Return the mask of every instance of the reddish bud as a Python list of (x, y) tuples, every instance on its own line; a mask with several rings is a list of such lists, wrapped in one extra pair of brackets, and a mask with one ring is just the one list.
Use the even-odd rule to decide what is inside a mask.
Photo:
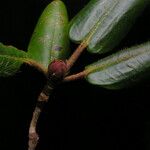
[(59, 60), (55, 60), (51, 62), (48, 67), (48, 73), (50, 76), (54, 76), (60, 78), (64, 77), (67, 71), (67, 63), (66, 65), (65, 61)]

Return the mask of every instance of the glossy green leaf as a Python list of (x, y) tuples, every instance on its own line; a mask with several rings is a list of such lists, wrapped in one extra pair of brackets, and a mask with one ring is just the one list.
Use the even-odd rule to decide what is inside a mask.
[(28, 53), (32, 56), (30, 57), (42, 64), (46, 67), (47, 67), (50, 62), (55, 59), (64, 59), (67, 57), (68, 53), (68, 45), (69, 41), (68, 32), (68, 18), (66, 8), (63, 2), (59, 0), (55, 0), (52, 2), (47, 6), (39, 19), (35, 29), (28, 47)]
[(12, 46), (6, 46), (1, 43), (0, 44), (0, 76), (5, 77), (13, 75), (19, 70), (21, 65), (24, 63), (34, 67), (40, 71), (41, 72), (45, 74), (45, 72), (44, 68), (34, 61), (28, 58), (28, 56), (26, 52), (19, 50), (16, 48)]
[(150, 75), (150, 42), (147, 42), (147, 43), (121, 51), (117, 53), (107, 57), (101, 60), (86, 67), (86, 71), (88, 74), (86, 78), (89, 83), (97, 85), (104, 87), (112, 89), (116, 89), (132, 85), (139, 81), (141, 79), (145, 78), (145, 77)]
[(85, 41), (86, 44), (87, 42), (88, 47), (88, 51), (92, 53), (103, 53), (111, 50), (119, 43), (129, 30), (137, 17), (142, 11), (145, 7), (150, 1), (148, 0), (91, 0), (73, 19), (70, 24), (70, 28), (69, 35), (71, 39), (72, 40), (78, 43)]

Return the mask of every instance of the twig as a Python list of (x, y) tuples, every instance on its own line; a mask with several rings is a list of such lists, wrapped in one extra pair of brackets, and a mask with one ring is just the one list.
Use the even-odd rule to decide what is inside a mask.
[(36, 129), (37, 121), (41, 112), (41, 109), (37, 108), (39, 107), (36, 107), (33, 113), (33, 115), (30, 126), (29, 131), (29, 141), (28, 146), (29, 144), (28, 150), (34, 150), (36, 148), (39, 138), (38, 133), (37, 135)]
[(37, 122), (45, 104), (48, 102), (49, 97), (51, 94), (54, 88), (55, 87), (62, 82), (63, 79), (66, 73), (67, 69), (66, 63), (64, 61), (60, 60), (55, 60), (49, 64), (47, 74), (47, 83), (44, 88), (40, 94), (38, 98), (37, 104), (35, 109), (33, 115), (30, 125), (29, 131), (29, 135), (28, 150), (35, 150), (36, 147), (38, 143), (39, 137), (36, 131)]
[(36, 130), (37, 122), (42, 111), (45, 104), (47, 103), (52, 90), (54, 89), (49, 85), (49, 82), (44, 88), (42, 92), (40, 94), (38, 98), (38, 100), (34, 111), (33, 114), (29, 129), (29, 137), (28, 146), (28, 150), (35, 150), (36, 147), (38, 143), (39, 137)]

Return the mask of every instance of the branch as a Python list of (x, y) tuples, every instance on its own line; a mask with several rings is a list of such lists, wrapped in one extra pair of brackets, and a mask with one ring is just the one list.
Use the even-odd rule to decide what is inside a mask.
[(40, 94), (38, 98), (38, 99), (35, 110), (34, 110), (32, 118), (30, 125), (29, 131), (29, 135), (28, 150), (35, 150), (36, 147), (38, 143), (39, 137), (36, 131), (37, 122), (45, 104), (48, 102), (49, 97), (51, 94), (54, 88), (55, 87), (61, 83), (67, 70), (67, 67), (65, 62), (60, 60), (54, 60), (54, 61), (50, 63), (48, 67), (47, 78), (47, 82), (44, 88)]
[(38, 98), (38, 100), (34, 111), (33, 114), (29, 129), (29, 137), (28, 146), (28, 150), (35, 150), (36, 147), (38, 143), (39, 137), (36, 131), (37, 123), (38, 120), (41, 113), (43, 109), (43, 108), (48, 101), (50, 95), (52, 90), (54, 89), (48, 85), (50, 84), (46, 84), (46, 85), (43, 90), (40, 94)]
[(38, 133), (37, 135), (36, 129), (37, 121), (42, 110), (36, 106), (35, 110), (34, 110), (32, 119), (30, 124), (29, 133), (29, 139), (28, 146), (29, 144), (28, 150), (34, 150), (36, 148), (39, 138)]

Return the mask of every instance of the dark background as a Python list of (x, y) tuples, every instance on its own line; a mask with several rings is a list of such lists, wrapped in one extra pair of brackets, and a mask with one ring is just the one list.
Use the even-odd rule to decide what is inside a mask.
[[(143, 83), (131, 88), (116, 91), (106, 90), (102, 88), (91, 85), (85, 81), (78, 81), (61, 85), (54, 92), (49, 102), (45, 108), (40, 118), (38, 128), (40, 135), (40, 142), (37, 149), (40, 150), (83, 150), (87, 149), (96, 150), (150, 150), (150, 103), (149, 99), (150, 83), (148, 80)], [(23, 66), (15, 76), (7, 78), (0, 78), (0, 149), (6, 150), (10, 149), (21, 150), (27, 150), (28, 130), (29, 125), (37, 97), (44, 84), (44, 78), (32, 68)], [(26, 50), (30, 38), (38, 18), (41, 13), (50, 0), (0, 0), (0, 42), (13, 45), (20, 49)], [(132, 29), (121, 43), (115, 50), (126, 47), (146, 41), (150, 38), (150, 10), (148, 7), (138, 19)], [(87, 0), (63, 0), (67, 6), (70, 19), (89, 1)], [(96, 56), (84, 53), (72, 70), (75, 72), (82, 70), (85, 65), (97, 60), (98, 59), (104, 56)], [(71, 50), (75, 49), (76, 45), (71, 42)]]

